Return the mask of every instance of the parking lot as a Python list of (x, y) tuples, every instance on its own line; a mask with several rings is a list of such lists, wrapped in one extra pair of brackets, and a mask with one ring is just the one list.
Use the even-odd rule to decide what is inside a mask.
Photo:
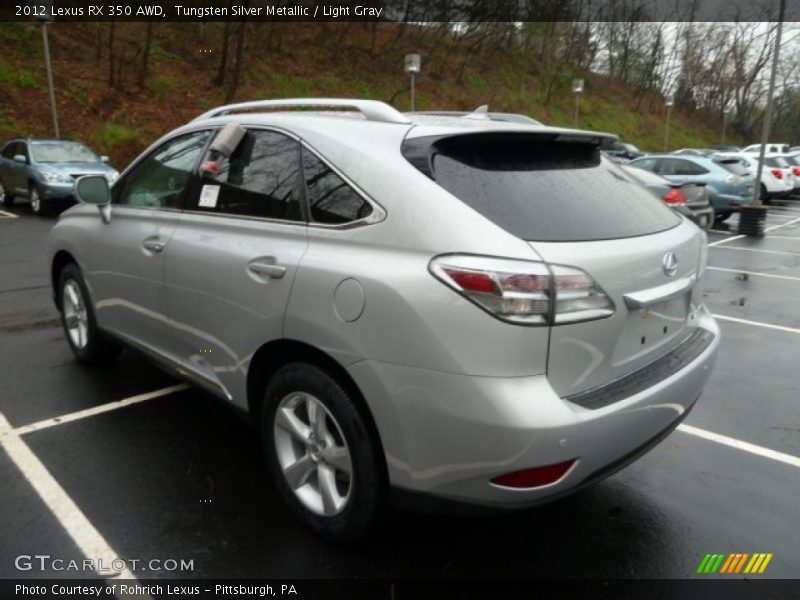
[[(41, 571), (17, 571), (12, 557), (22, 554), (46, 554), (65, 559), (192, 560), (192, 571), (161, 570), (138, 577), (415, 578), (462, 577), (526, 577), (691, 578), (706, 553), (774, 553), (763, 577), (792, 578), (799, 572), (800, 424), (800, 199), (775, 201), (770, 206), (765, 239), (750, 239), (736, 234), (736, 215), (729, 226), (709, 233), (709, 268), (705, 276), (706, 302), (717, 317), (724, 337), (716, 369), (701, 399), (687, 420), (651, 453), (599, 485), (553, 504), (512, 515), (472, 518), (394, 512), (382, 536), (365, 546), (339, 547), (320, 540), (291, 518), (266, 474), (256, 434), (237, 415), (206, 394), (170, 378), (130, 350), (108, 367), (88, 369), (75, 362), (64, 339), (51, 294), (44, 244), (55, 217), (37, 218), (23, 204), (0, 213), (0, 514), (0, 577), (41, 577)], [(81, 576), (46, 569), (45, 576)]]

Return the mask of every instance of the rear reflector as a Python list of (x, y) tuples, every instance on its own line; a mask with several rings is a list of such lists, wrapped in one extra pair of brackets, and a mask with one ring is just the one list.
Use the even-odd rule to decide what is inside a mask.
[(490, 481), (494, 484), (500, 486), (519, 489), (527, 489), (545, 486), (555, 483), (564, 477), (576, 462), (574, 459), (568, 461), (552, 465), (532, 468), (514, 472), (496, 477)]

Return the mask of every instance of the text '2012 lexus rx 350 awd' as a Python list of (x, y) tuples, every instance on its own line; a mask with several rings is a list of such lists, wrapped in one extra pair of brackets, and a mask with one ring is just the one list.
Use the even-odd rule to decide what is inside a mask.
[(385, 516), (390, 495), (493, 508), (523, 508), (577, 490), (622, 468), (669, 433), (692, 408), (710, 374), (719, 342), (719, 329), (702, 302), (707, 239), (697, 227), (662, 204), (598, 150), (614, 136), (466, 115), (403, 114), (383, 103), (368, 100), (302, 99), (252, 102), (216, 108), (158, 140), (127, 168), (110, 190), (105, 178), (86, 176), (77, 182), (80, 204), (61, 215), (50, 236), (52, 280), (69, 346), (81, 362), (109, 359), (124, 345), (145, 353), (167, 369), (250, 414), (262, 433), (267, 460), (279, 491), (291, 510), (320, 534), (346, 541), (372, 532)]

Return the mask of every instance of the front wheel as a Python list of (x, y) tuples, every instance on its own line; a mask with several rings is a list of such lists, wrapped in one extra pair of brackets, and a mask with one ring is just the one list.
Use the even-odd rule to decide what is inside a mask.
[(59, 279), (58, 290), (62, 322), (67, 341), (73, 353), (79, 361), (88, 364), (93, 364), (111, 360), (119, 354), (120, 347), (102, 336), (98, 329), (86, 286), (81, 274), (80, 270), (76, 264), (70, 263), (62, 269)]
[(10, 206), (14, 204), (14, 198), (12, 194), (6, 189), (2, 181), (0, 179), (0, 202), (6, 206)]
[(31, 184), (29, 188), (29, 195), (31, 207), (32, 212), (37, 215), (43, 215), (45, 212), (45, 206), (43, 200), (39, 191), (35, 184)]
[(721, 223), (725, 221), (732, 215), (732, 211), (723, 211), (715, 214), (715, 221), (719, 223)]
[(284, 366), (272, 377), (265, 391), (262, 415), (262, 434), (267, 461), (281, 495), (293, 513), (319, 534), (337, 541), (357, 541), (374, 532), (382, 523), (388, 507), (388, 487), (382, 450), (355, 398), (327, 372), (313, 365), (299, 362)]

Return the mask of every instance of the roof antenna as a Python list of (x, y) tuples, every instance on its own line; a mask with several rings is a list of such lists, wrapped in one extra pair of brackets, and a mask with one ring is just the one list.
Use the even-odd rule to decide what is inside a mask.
[(488, 103), (480, 106), (472, 112), (466, 115), (465, 114), (465, 118), (479, 119), (484, 120), (489, 120), (489, 108)]

